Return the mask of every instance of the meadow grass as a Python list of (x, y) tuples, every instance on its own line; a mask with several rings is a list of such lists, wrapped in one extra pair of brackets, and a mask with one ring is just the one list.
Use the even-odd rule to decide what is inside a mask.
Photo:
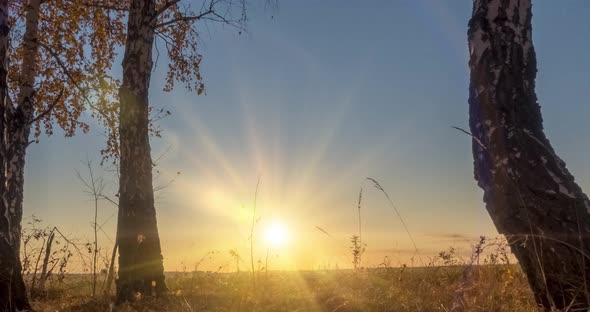
[[(269, 271), (267, 265), (256, 269), (254, 265), (254, 242), (252, 238), (257, 221), (256, 201), (260, 176), (255, 191), (250, 238), (250, 262), (251, 270), (233, 273), (204, 271), (198, 271), (199, 265), (205, 258), (201, 259), (195, 266), (194, 271), (166, 272), (167, 294), (166, 298), (137, 297), (135, 301), (114, 306), (115, 293), (94, 293), (97, 288), (96, 281), (103, 284), (108, 280), (107, 272), (114, 270), (105, 259), (105, 268), (101, 275), (91, 274), (66, 274), (64, 269), (59, 271), (56, 277), (47, 280), (47, 287), (34, 293), (32, 300), (34, 309), (39, 312), (74, 311), (87, 312), (119, 311), (123, 312), (146, 311), (314, 311), (339, 312), (368, 311), (415, 312), (426, 311), (460, 312), (473, 311), (509, 311), (514, 312), (539, 311), (525, 276), (510, 254), (506, 240), (502, 237), (491, 239), (482, 236), (472, 249), (472, 254), (466, 258), (459, 256), (453, 246), (424, 262), (412, 235), (398, 210), (387, 193), (375, 179), (368, 178), (384, 195), (402, 223), (415, 251), (411, 259), (418, 257), (421, 267), (391, 266), (388, 256), (378, 267), (362, 267), (361, 259), (366, 246), (362, 239), (361, 205), (362, 201), (362, 188), (359, 194), (357, 207), (358, 221), (358, 233), (352, 236), (350, 250), (354, 269), (340, 269), (305, 271)], [(25, 278), (28, 284), (34, 284), (39, 263), (26, 262)], [(46, 230), (34, 226), (38, 220), (32, 223), (33, 229), (24, 236), (37, 241), (47, 236)], [(86, 273), (96, 271), (96, 258), (92, 262), (84, 261)], [(28, 259), (43, 252), (42, 246), (30, 247)], [(72, 252), (53, 259), (65, 267)], [(229, 250), (238, 271), (241, 258), (237, 251)], [(89, 255), (96, 256), (96, 243), (86, 243)], [(332, 235), (317, 225), (318, 230), (334, 239)], [(85, 256), (80, 250), (76, 249), (83, 261)], [(92, 270), (87, 269), (88, 263), (92, 263)]]
[(255, 289), (252, 285), (252, 273), (181, 272), (167, 273), (168, 299), (143, 298), (116, 308), (112, 304), (112, 296), (91, 298), (91, 276), (69, 275), (61, 281), (50, 281), (45, 296), (34, 298), (34, 307), (39, 311), (233, 311), (431, 311), (538, 311), (525, 278), (518, 265), (469, 265), (461, 265), (412, 268), (403, 267), (399, 268), (387, 267), (353, 270), (293, 271), (269, 271), (268, 275), (259, 274)]

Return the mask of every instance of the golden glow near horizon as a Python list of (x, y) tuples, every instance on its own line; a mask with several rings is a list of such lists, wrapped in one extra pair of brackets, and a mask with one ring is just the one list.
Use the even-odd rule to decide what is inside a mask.
[(273, 220), (271, 223), (266, 226), (265, 231), (265, 236), (266, 242), (269, 248), (275, 249), (284, 248), (286, 247), (290, 240), (290, 235), (288, 227), (283, 223), (277, 220)]

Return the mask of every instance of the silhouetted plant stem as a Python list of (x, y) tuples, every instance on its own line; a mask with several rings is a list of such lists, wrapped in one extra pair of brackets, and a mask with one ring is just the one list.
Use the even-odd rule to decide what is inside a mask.
[(394, 210), (396, 214), (400, 220), (415, 250), (415, 252), (418, 256), (420, 260), (422, 265), (424, 265), (424, 264), (421, 257), (414, 239), (409, 230), (406, 224), (399, 211), (391, 199), (388, 194), (380, 184), (379, 182), (372, 178), (368, 177), (366, 178), (374, 183), (374, 187), (381, 191), (385, 196), (387, 199), (390, 205)]
[(251, 227), (250, 232), (250, 254), (251, 262), (252, 278), (252, 282), (255, 289), (256, 283), (255, 269), (254, 260), (254, 229), (256, 222), (256, 211), (258, 191), (260, 183), (261, 178), (261, 174), (259, 174), (258, 177), (256, 186), (253, 206), (252, 219)]

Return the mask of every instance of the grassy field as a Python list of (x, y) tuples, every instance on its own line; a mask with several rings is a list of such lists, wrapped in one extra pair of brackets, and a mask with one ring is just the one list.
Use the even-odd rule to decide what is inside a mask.
[(71, 275), (60, 281), (51, 281), (45, 295), (34, 299), (34, 307), (39, 311), (235, 311), (428, 311), (536, 311), (534, 300), (522, 273), (517, 265), (491, 265), (473, 266), (457, 265), (453, 266), (434, 266), (422, 268), (393, 268), (389, 267), (355, 270), (338, 270), (258, 273), (254, 283), (251, 272), (231, 273), (197, 272), (167, 273), (169, 295), (167, 299), (156, 301), (150, 298), (140, 298), (137, 302), (114, 308), (110, 296), (97, 298), (90, 297), (90, 276)]

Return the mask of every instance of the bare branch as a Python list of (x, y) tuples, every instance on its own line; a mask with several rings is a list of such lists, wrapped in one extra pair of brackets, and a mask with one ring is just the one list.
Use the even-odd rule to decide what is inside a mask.
[(78, 254), (79, 254), (80, 258), (84, 264), (85, 266), (84, 256), (82, 255), (84, 255), (75, 242), (71, 240), (65, 235), (56, 227), (55, 227), (51, 230), (54, 231), (55, 231), (60, 234), (61, 238), (67, 243), (75, 248)]
[[(113, 239), (109, 236), (107, 232), (104, 230), (102, 225), (98, 225), (97, 223), (97, 227), (111, 243), (114, 243)], [(92, 226), (94, 226), (93, 223)]]
[[(218, 9), (219, 3), (224, 2), (223, 0), (211, 0), (207, 6), (207, 1), (203, 1), (199, 15), (185, 15), (166, 21), (160, 23), (155, 26), (156, 29), (174, 24), (183, 22), (188, 23), (204, 19), (231, 25), (238, 28), (243, 29), (240, 25), (239, 20), (246, 20), (243, 12), (241, 19), (235, 20), (227, 16), (230, 15), (230, 8), (232, 5), (232, 1), (228, 1), (229, 5), (222, 13)], [(166, 1), (168, 2), (156, 13), (159, 15), (172, 6), (177, 4), (179, 0)], [(245, 10), (243, 3), (243, 10)]]
[[(167, 21), (156, 25), (155, 28), (159, 28), (167, 26), (175, 23), (184, 22), (186, 23), (202, 19), (208, 15), (217, 15), (213, 9), (210, 9), (198, 15), (194, 16), (184, 16)], [(225, 19), (223, 22), (226, 23)], [(226, 22), (229, 23), (229, 21)]]
[(99, 194), (99, 197), (102, 199), (106, 200), (116, 207), (119, 207), (118, 203), (113, 200), (109, 197), (105, 195), (101, 194)]

